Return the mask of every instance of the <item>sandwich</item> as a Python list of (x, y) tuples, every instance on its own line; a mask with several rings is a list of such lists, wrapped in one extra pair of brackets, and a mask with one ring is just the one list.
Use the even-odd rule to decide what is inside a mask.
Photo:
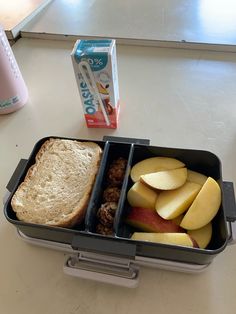
[(35, 164), (29, 168), (23, 182), (19, 186), (13, 196), (11, 202), (12, 208), (19, 220), (26, 222), (52, 226), (67, 227), (69, 228), (83, 221), (100, 162), (102, 151), (99, 145), (93, 142), (82, 142), (74, 140), (51, 138), (44, 142), (37, 154), (35, 160)]

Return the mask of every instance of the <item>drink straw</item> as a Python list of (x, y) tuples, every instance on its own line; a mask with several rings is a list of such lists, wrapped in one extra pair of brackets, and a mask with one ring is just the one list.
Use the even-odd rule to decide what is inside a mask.
[(94, 97), (96, 99), (100, 106), (106, 122), (107, 127), (108, 126), (110, 125), (110, 121), (99, 92), (95, 81), (93, 73), (88, 62), (86, 61), (81, 61), (79, 64), (79, 69), (84, 80), (90, 92)]

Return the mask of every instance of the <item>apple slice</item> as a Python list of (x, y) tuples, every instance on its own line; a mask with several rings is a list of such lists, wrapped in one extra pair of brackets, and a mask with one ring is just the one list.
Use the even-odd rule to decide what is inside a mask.
[(151, 157), (153, 158), (148, 158), (139, 162), (132, 167), (130, 175), (133, 182), (137, 182), (140, 178), (141, 175), (157, 172), (158, 171), (175, 169), (185, 167), (184, 163), (174, 158), (164, 157)]
[(187, 177), (187, 169), (185, 168), (180, 168), (178, 169), (177, 169), (162, 171), (157, 172), (144, 175), (143, 174), (140, 178), (142, 183), (143, 182), (153, 188), (163, 190), (171, 190), (176, 189), (183, 185), (186, 181)]
[(133, 240), (137, 240), (155, 242), (165, 244), (178, 245), (192, 247), (197, 247), (197, 243), (194, 241), (192, 239), (188, 234), (184, 233), (152, 233), (138, 232), (134, 232), (131, 238)]
[(188, 169), (187, 172), (187, 181), (199, 184), (202, 186), (206, 182), (207, 178), (208, 177), (202, 174)]
[(212, 224), (210, 221), (208, 224), (203, 227), (199, 229), (193, 230), (188, 230), (188, 232), (187, 232), (198, 244), (199, 248), (205, 249), (210, 242), (212, 235)]
[(129, 203), (132, 207), (136, 207), (149, 208), (155, 210), (155, 205), (158, 193), (157, 192), (138, 181), (131, 187), (127, 194), (127, 199)]
[(188, 209), (197, 195), (201, 188), (201, 185), (195, 183), (187, 182), (179, 188), (174, 190), (164, 191), (161, 192), (157, 198), (156, 205), (155, 207), (157, 212), (162, 218), (167, 219), (173, 219), (177, 217)]
[(219, 185), (213, 178), (209, 177), (208, 178), (190, 207), (186, 213), (180, 225), (183, 229), (192, 230), (198, 229), (206, 225), (214, 218), (218, 211), (220, 207), (221, 201), (221, 191)]
[(161, 217), (152, 209), (133, 207), (127, 216), (125, 222), (130, 225), (142, 231), (151, 232), (175, 232), (175, 233), (184, 231), (183, 230), (183, 229), (175, 224), (174, 222), (166, 220)]

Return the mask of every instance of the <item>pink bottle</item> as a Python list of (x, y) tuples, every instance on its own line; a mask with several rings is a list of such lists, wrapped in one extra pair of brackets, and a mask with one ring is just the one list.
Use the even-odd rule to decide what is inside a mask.
[(27, 102), (28, 98), (28, 91), (19, 69), (11, 48), (8, 41), (4, 31), (0, 25), (0, 114), (5, 114), (10, 113), (17, 110), (23, 106)]

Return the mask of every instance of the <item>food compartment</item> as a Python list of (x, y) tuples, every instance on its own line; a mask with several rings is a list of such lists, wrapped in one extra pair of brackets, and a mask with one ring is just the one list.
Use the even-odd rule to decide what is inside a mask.
[[(212, 153), (207, 151), (175, 148), (167, 148), (150, 146), (134, 145), (132, 157), (130, 164), (131, 170), (134, 165), (143, 160), (153, 157), (167, 157), (174, 158), (184, 163), (187, 169), (200, 173), (208, 177), (211, 177), (216, 180), (221, 188), (221, 203), (220, 208), (212, 221), (212, 234), (211, 241), (205, 249), (195, 248), (173, 245), (169, 245), (157, 243), (138, 240), (129, 240), (137, 242), (137, 253), (139, 250), (142, 256), (153, 256), (162, 258), (163, 247), (167, 251), (169, 246), (173, 249), (178, 251), (178, 257), (181, 253), (181, 250), (198, 252), (201, 254), (216, 254), (218, 251), (223, 250), (227, 243), (228, 235), (224, 210), (223, 205), (222, 180), (221, 167), (221, 163), (218, 157)], [(125, 195), (123, 202), (124, 205), (117, 220), (116, 233), (118, 237), (123, 238), (130, 239), (132, 235), (135, 231), (146, 232), (126, 224), (125, 220), (131, 209), (131, 207), (127, 199), (127, 193), (134, 183), (129, 175)], [(201, 263), (204, 261), (200, 256), (193, 260)], [(191, 252), (191, 261), (194, 254)], [(170, 251), (171, 256), (174, 251)], [(206, 202), (206, 210), (208, 205)], [(187, 261), (188, 256), (185, 256)]]
[(109, 146), (106, 156), (101, 164), (100, 171), (90, 201), (85, 219), (86, 231), (92, 233), (94, 233), (106, 236), (114, 236), (114, 227), (117, 214), (123, 206), (123, 201), (124, 197), (122, 195), (127, 191), (125, 187), (127, 183), (129, 171), (129, 161), (131, 157), (133, 146), (132, 144), (109, 142), (108, 146)]
[[(102, 154), (100, 164), (101, 165), (103, 164), (103, 160), (106, 155), (107, 150), (108, 146), (107, 142), (101, 141), (96, 141), (59, 137), (50, 136), (43, 138), (36, 143), (28, 159), (29, 160), (24, 160), (24, 166), (21, 162), (21, 169), (17, 169), (17, 174), (14, 174), (12, 179), (10, 181), (14, 180), (14, 184), (11, 184), (11, 188), (10, 195), (5, 204), (4, 208), (4, 212), (6, 217), (9, 222), (13, 224), (28, 237), (38, 238), (53, 241), (65, 243), (70, 243), (74, 235), (78, 232), (85, 230), (85, 219), (79, 224), (77, 224), (70, 228), (66, 227), (62, 228), (63, 227), (53, 226), (53, 227), (45, 225), (33, 223), (28, 223), (17, 219), (16, 214), (13, 210), (11, 206), (11, 200), (13, 196), (19, 185), (23, 182), (29, 168), (34, 164), (35, 164), (36, 156), (44, 142), (51, 138), (60, 139), (76, 140), (80, 142), (93, 142), (99, 145), (102, 150)], [(101, 170), (99, 167), (92, 190), (91, 195), (92, 193), (97, 179)]]

